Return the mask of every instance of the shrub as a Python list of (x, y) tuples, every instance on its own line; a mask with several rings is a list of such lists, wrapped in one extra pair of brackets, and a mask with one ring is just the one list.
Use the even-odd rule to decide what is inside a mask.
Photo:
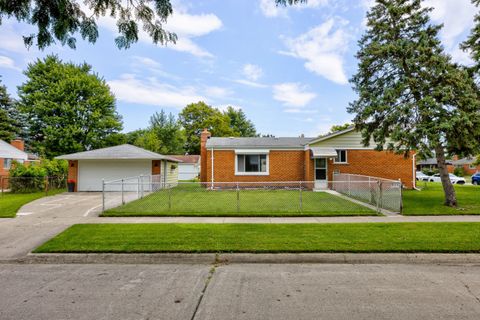
[(466, 174), (465, 169), (462, 167), (456, 167), (454, 170), (453, 174), (460, 177), (464, 177)]
[(14, 162), (9, 172), (10, 176), (9, 182), (10, 188), (12, 193), (33, 192), (45, 190), (47, 181), (45, 177), (49, 177), (48, 182), (48, 189), (56, 189), (65, 187), (65, 179), (68, 169), (68, 163), (63, 160), (43, 160), (38, 163), (30, 163), (26, 165), (18, 162)]

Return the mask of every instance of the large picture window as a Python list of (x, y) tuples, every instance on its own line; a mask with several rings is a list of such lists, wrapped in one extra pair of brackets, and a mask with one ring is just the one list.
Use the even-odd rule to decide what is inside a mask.
[(268, 154), (237, 154), (236, 173), (239, 174), (268, 174)]
[(13, 160), (9, 158), (5, 158), (4, 161), (3, 168), (9, 170), (11, 167), (12, 161)]

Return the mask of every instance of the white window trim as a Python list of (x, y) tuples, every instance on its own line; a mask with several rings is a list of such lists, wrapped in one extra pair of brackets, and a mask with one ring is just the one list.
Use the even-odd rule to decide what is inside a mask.
[[(269, 174), (269, 153), (267, 152), (257, 152), (253, 154), (254, 153), (247, 153), (237, 152), (236, 150), (235, 157), (235, 175), (238, 176), (268, 176)], [(239, 172), (238, 169), (238, 155), (266, 155), (266, 172)]]
[(337, 157), (334, 158), (334, 164), (348, 164), (348, 153), (347, 149), (336, 149), (337, 153), (339, 151), (345, 151), (345, 161), (343, 162), (337, 162)]
[[(8, 170), (12, 168), (11, 167), (13, 160), (12, 158), (4, 158), (3, 167), (4, 170)], [(6, 166), (7, 163), (9, 163), (9, 166)]]

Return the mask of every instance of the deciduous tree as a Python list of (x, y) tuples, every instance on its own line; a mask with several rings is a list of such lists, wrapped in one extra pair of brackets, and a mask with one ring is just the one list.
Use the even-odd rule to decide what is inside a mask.
[(76, 65), (72, 63), (65, 63), (55, 56), (48, 56), (44, 59), (30, 64), (24, 73), (28, 79), (18, 88), (19, 100), (19, 110), (26, 115), (27, 123), (31, 144), (34, 151), (49, 158), (57, 155), (104, 147), (109, 136), (118, 132), (122, 129), (121, 117), (116, 112), (114, 97), (105, 81), (92, 72), (91, 66), (87, 64)]

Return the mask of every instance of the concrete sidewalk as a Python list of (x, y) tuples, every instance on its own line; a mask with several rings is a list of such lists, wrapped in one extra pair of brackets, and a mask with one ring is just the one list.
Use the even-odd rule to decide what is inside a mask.
[(25, 258), (35, 248), (72, 225), (82, 223), (217, 223), (269, 223), (273, 224), (298, 223), (362, 223), (417, 222), (480, 222), (480, 216), (387, 216), (313, 217), (286, 217), (282, 218), (240, 217), (109, 217), (102, 218), (98, 217), (101, 206), (101, 193), (66, 193), (59, 195), (43, 198), (30, 203), (20, 209), (18, 217), (13, 219), (0, 219), (0, 260), (5, 261)]

